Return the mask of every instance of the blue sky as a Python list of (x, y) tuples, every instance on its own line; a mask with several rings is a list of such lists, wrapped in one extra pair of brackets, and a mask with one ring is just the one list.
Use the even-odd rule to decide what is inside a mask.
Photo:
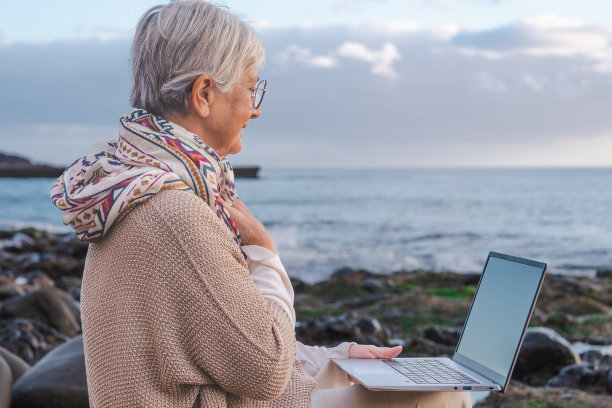
[[(258, 164), (271, 167), (304, 166), (330, 167), (431, 166), (612, 166), (612, 69), (612, 7), (601, 1), (457, 0), (337, 0), (297, 2), (230, 0), (223, 2), (233, 12), (254, 23), (267, 50), (267, 64), (259, 75), (270, 80), (261, 118), (251, 123), (245, 133), (243, 151), (231, 161), (238, 164)], [(59, 0), (55, 1), (3, 2), (0, 9), (0, 149), (44, 162), (65, 164), (99, 140), (116, 137), (116, 118), (127, 109), (130, 88), (129, 47), (134, 28), (143, 11), (159, 2), (146, 0), (91, 2)]]

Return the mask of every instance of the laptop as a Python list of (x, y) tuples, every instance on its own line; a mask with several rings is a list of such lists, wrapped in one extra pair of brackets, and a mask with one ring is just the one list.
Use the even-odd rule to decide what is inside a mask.
[(335, 363), (355, 380), (370, 390), (427, 391), (497, 391), (504, 392), (508, 384), (548, 266), (543, 263), (490, 251), (453, 358), (396, 358), (388, 360), (380, 359), (332, 359)]

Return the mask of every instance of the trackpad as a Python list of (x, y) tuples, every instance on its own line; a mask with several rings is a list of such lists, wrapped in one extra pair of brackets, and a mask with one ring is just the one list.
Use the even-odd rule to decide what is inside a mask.
[(370, 386), (379, 386), (402, 385), (411, 384), (412, 382), (385, 363), (383, 360), (373, 359), (334, 359), (333, 361), (346, 372), (360, 382), (366, 383)]

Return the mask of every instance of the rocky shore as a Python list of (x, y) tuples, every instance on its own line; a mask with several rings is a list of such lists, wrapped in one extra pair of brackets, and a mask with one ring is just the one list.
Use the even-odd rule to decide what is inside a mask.
[[(65, 168), (33, 163), (28, 159), (23, 157), (7, 154), (0, 152), (0, 177), (23, 178), (43, 177), (52, 178), (57, 178), (64, 172)], [(260, 168), (257, 166), (243, 166), (234, 168), (234, 176), (237, 178), (258, 178)]]
[[(0, 231), (0, 407), (88, 407), (79, 307), (81, 275), (87, 248), (72, 235), (58, 235), (32, 229), (17, 231)], [(293, 278), (297, 319), (296, 337), (305, 344), (332, 345), (345, 341), (385, 345), (404, 345), (403, 356), (425, 356), (452, 355), (479, 278), (478, 274), (433, 273), (426, 271), (401, 271), (388, 275), (346, 268), (336, 271), (329, 280), (314, 285)], [(516, 366), (511, 386), (506, 394), (492, 394), (478, 403), (477, 407), (612, 407), (612, 357), (590, 350), (578, 356), (571, 343), (580, 342), (599, 346), (612, 344), (612, 270), (599, 272), (595, 278), (548, 275)]]

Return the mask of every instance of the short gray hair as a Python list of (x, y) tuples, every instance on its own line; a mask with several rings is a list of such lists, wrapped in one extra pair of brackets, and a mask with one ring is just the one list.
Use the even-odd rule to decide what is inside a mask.
[(173, 1), (168, 4), (155, 6), (148, 10), (139, 21), (131, 50), (133, 70), (133, 87), (130, 100), (133, 107), (143, 108), (159, 116), (167, 112), (187, 114), (189, 107), (188, 95), (194, 82), (200, 75), (207, 74), (213, 78), (222, 92), (226, 92), (249, 65), (263, 66), (265, 59), (264, 49), (255, 32), (251, 27), (228, 11), (202, 0), (188, 0), (186, 1)]

